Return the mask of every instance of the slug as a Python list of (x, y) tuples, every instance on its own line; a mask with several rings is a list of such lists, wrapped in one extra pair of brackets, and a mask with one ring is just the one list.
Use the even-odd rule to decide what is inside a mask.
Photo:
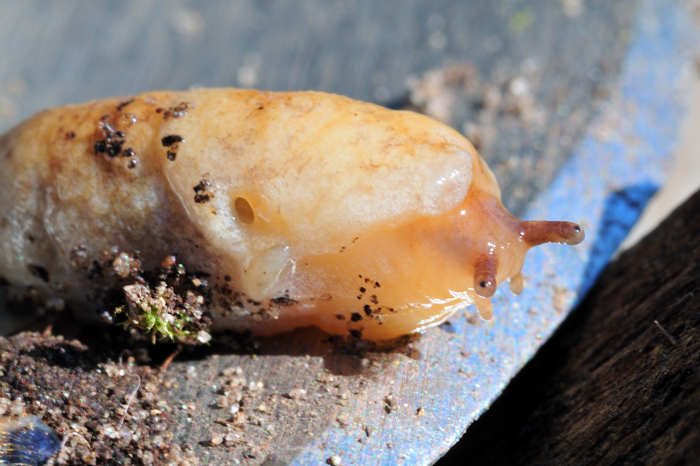
[(315, 92), (269, 92), (229, 89), (201, 89), (182, 92), (153, 92), (124, 99), (108, 99), (43, 111), (0, 137), (0, 275), (14, 292), (29, 291), (86, 318), (123, 319), (125, 324), (174, 338), (208, 341), (209, 331), (234, 330), (269, 335), (305, 326), (316, 326), (329, 333), (384, 341), (442, 323), (456, 310), (473, 303), (484, 320), (492, 317), (491, 297), (499, 284), (509, 280), (510, 290), (518, 295), (523, 289), (521, 270), (527, 249), (549, 241), (574, 245), (584, 240), (583, 228), (571, 222), (520, 221), (505, 211), (495, 177), (470, 143), (456, 131), (419, 113), (391, 110), (338, 95)]

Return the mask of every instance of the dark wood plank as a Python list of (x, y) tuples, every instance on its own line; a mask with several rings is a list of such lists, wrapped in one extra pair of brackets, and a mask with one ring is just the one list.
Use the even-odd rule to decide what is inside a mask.
[(461, 464), (465, 457), (479, 464), (697, 464), (700, 457), (700, 372), (698, 368), (700, 351), (700, 195), (698, 191), (653, 232), (606, 269), (585, 301), (567, 320), (509, 386), (502, 396), (482, 418), (471, 426), (460, 443), (440, 461), (440, 465)]

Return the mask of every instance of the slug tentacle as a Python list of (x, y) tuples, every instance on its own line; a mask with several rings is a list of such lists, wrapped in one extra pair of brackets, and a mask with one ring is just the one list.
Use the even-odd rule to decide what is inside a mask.
[(524, 286), (524, 282), (522, 273), (517, 273), (511, 277), (509, 281), (509, 288), (511, 292), (515, 295), (519, 295), (523, 292)]
[(531, 247), (547, 243), (560, 243), (570, 245), (575, 245), (581, 243), (585, 237), (584, 229), (575, 223), (563, 221), (523, 221), (521, 223), (523, 230), (523, 238)]
[(476, 262), (474, 278), (474, 289), (479, 296), (485, 298), (490, 298), (495, 292), (497, 288), (496, 276), (497, 272), (497, 260), (496, 256), (489, 254), (483, 254), (478, 257)]

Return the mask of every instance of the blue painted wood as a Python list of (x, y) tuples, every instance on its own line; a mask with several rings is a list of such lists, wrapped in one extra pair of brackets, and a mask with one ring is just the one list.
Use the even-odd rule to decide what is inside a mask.
[[(348, 411), (371, 410), (378, 420), (379, 434), (363, 445), (354, 440), (360, 434), (332, 426), (315, 442), (316, 448), (309, 448), (293, 462), (299, 465), (320, 462), (335, 452), (341, 451), (345, 464), (428, 464), (455, 442), (466, 428), (464, 412), (471, 421), (487, 408), (508, 382), (581, 299), (634, 223), (652, 193), (663, 184), (678, 137), (678, 129), (684, 113), (683, 74), (689, 65), (688, 56), (695, 46), (695, 27), (687, 13), (677, 2), (646, 0), (639, 10), (633, 37), (624, 65), (620, 87), (613, 95), (611, 104), (592, 125), (589, 132), (555, 180), (550, 190), (540, 195), (527, 212), (527, 218), (563, 218), (581, 222), (587, 230), (587, 241), (578, 247), (548, 246), (531, 251), (525, 266), (526, 290), (520, 297), (513, 297), (500, 290), (494, 301), (496, 316), (492, 323), (469, 324), (467, 318), (473, 311), (452, 320), (449, 335), (438, 329), (428, 332), (420, 347), (432, 349), (419, 363), (404, 361), (396, 379), (395, 397), (413, 407), (422, 406), (428, 414), (417, 421), (408, 416), (385, 415), (379, 406), (351, 406)], [(409, 389), (416, 384), (423, 385), (420, 393)], [(401, 447), (387, 450), (387, 443)]]
[[(311, 345), (307, 351), (302, 336), (295, 342), (297, 353), (268, 353), (255, 357), (226, 353), (213, 360), (175, 362), (168, 374), (180, 385), (167, 394), (175, 402), (197, 403), (197, 411), (177, 410), (172, 438), (195, 446), (201, 461), (215, 464), (241, 458), (240, 452), (203, 447), (217, 427), (211, 420), (220, 414), (212, 409), (219, 370), (240, 365), (249, 380), (264, 380), (266, 393), (281, 396), (297, 385), (307, 389), (310, 401), (298, 409), (319, 411), (318, 422), (295, 416), (279, 421), (272, 445), (273, 463), (322, 464), (332, 455), (340, 456), (343, 464), (427, 464), (435, 461), (490, 404), (584, 294), (633, 223), (652, 192), (664, 182), (683, 110), (681, 79), (694, 43), (692, 20), (678, 1), (642, 0), (619, 85), (549, 189), (537, 197), (525, 218), (566, 219), (583, 223), (589, 240), (575, 248), (552, 245), (533, 250), (525, 267), (526, 291), (517, 299), (500, 290), (494, 302), (496, 315), (492, 323), (480, 321), (471, 307), (448, 324), (428, 331), (413, 349), (421, 355), (416, 360), (401, 354), (373, 354), (367, 368), (351, 371), (357, 361)], [(380, 13), (373, 13), (372, 2), (359, 2), (353, 9), (343, 3), (302, 2), (292, 7), (282, 2), (106, 2), (92, 5), (76, 2), (43, 3), (26, 0), (22, 9), (0, 0), (0, 40), (6, 53), (0, 66), (1, 91), (0, 100), (0, 128), (4, 129), (43, 107), (158, 88), (185, 88), (193, 84), (216, 86), (240, 86), (239, 70), (258, 61), (252, 49), (264, 57), (255, 86), (276, 89), (315, 88), (372, 100), (380, 80), (387, 84), (391, 95), (401, 94), (407, 74), (424, 72), (449, 60), (470, 60), (486, 71), (495, 68), (498, 60), (518, 61), (544, 48), (551, 57), (565, 41), (580, 40), (580, 57), (563, 56), (548, 72), (556, 73), (558, 67), (576, 67), (583, 58), (591, 58), (581, 26), (573, 23), (553, 29), (541, 27), (526, 35), (508, 37), (509, 18), (527, 19), (527, 7), (517, 2), (429, 2), (387, 3)], [(448, 48), (443, 53), (426, 47), (428, 17), (441, 13), (452, 31)], [(338, 394), (324, 390), (337, 382), (355, 394), (340, 404)], [(564, 92), (587, 95), (591, 84), (575, 83)], [(501, 53), (490, 52), (483, 43), (503, 37)], [(317, 374), (329, 369), (336, 382), (317, 384)], [(191, 34), (186, 27), (196, 27), (198, 14), (210, 27)], [(542, 7), (541, 21), (553, 23), (561, 19)], [(197, 366), (198, 378), (183, 375), (188, 365)], [(563, 37), (542, 37), (538, 32), (555, 30)], [(477, 18), (465, 28), (456, 22), (461, 18)], [(308, 24), (288, 20), (298, 16), (310, 17)], [(362, 30), (354, 28), (356, 17), (364, 18)], [(39, 21), (43, 18), (63, 18), (63, 22)], [(387, 414), (387, 396), (395, 403)], [(178, 13), (191, 14), (184, 23)], [(25, 80), (10, 85), (17, 75)], [(567, 157), (561, 150), (556, 163)]]

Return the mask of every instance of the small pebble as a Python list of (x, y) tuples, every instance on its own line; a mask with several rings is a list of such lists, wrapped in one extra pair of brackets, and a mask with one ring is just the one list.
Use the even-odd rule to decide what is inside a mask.
[(305, 389), (297, 388), (290, 390), (289, 394), (288, 392), (288, 397), (291, 399), (297, 400), (305, 397), (307, 393)]
[(215, 433), (217, 434), (213, 434), (210, 440), (210, 445), (213, 446), (217, 446), (223, 443), (224, 441), (224, 435), (219, 433)]
[(0, 416), (5, 415), (9, 410), (12, 403), (9, 399), (5, 398), (0, 398)]

